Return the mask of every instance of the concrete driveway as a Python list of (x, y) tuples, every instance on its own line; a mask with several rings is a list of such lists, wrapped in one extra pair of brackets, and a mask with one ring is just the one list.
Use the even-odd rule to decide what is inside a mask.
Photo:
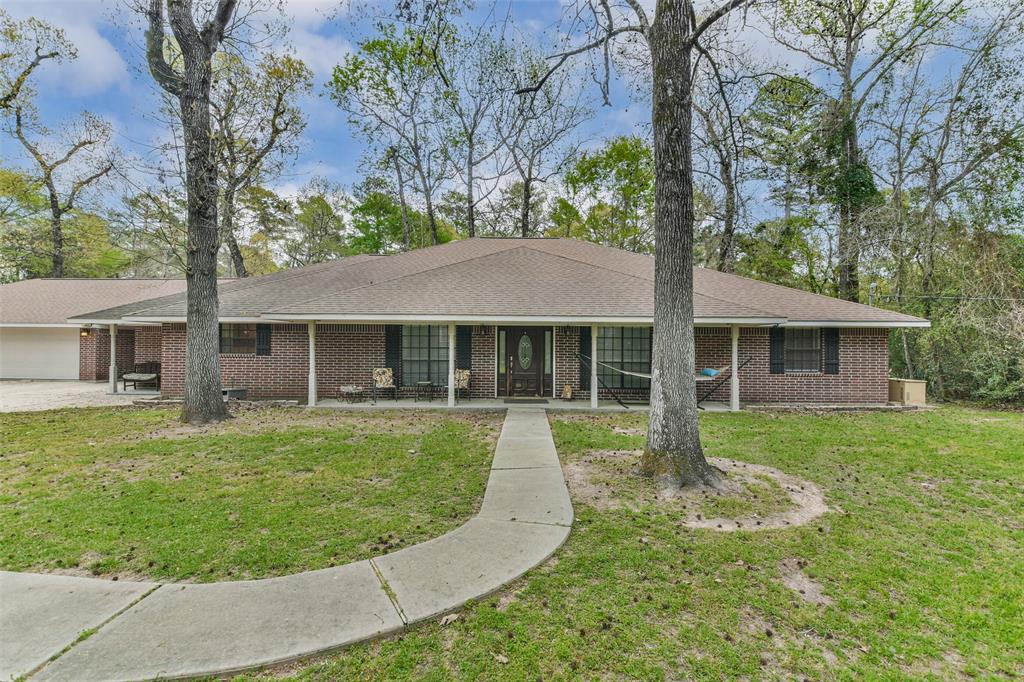
[(0, 412), (36, 411), (69, 407), (101, 406), (131, 404), (133, 400), (156, 395), (155, 391), (133, 391), (109, 395), (107, 382), (54, 381), (34, 380), (2, 380), (0, 384)]

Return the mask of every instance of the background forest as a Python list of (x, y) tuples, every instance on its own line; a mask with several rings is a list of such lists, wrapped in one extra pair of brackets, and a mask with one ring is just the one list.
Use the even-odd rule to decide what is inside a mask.
[[(1024, 10), (1018, 2), (786, 0), (756, 4), (710, 38), (713, 49), (694, 64), (699, 87), (693, 103), (700, 265), (927, 317), (934, 326), (891, 334), (893, 374), (928, 379), (933, 396), (1024, 404)], [(241, 15), (249, 36), (216, 57), (212, 109), (220, 191), (221, 272), (226, 277), (246, 277), (362, 253), (387, 254), (475, 236), (572, 237), (648, 254), (653, 252), (654, 164), (647, 122), (640, 121), (630, 134), (598, 134), (612, 98), (626, 98), (641, 112), (648, 96), (641, 78), (643, 52), (625, 47), (583, 59), (542, 79), (563, 32), (528, 30), (511, 18), (507, 4), (436, 3), (437, 12), (396, 18), (355, 6), (333, 17), (348, 33), (350, 49), (331, 56), (330, 78), (321, 78), (290, 46), (291, 23), (275, 4), (253, 1)], [(185, 266), (185, 206), (181, 133), (169, 100), (154, 86), (145, 118), (159, 123), (165, 134), (142, 149), (103, 117), (86, 112), (55, 125), (38, 105), (46, 71), (66, 69), (77, 59), (76, 45), (54, 23), (0, 11), (0, 277), (4, 282), (33, 277), (179, 277)], [(347, 186), (296, 171), (296, 159), (323, 143), (307, 134), (312, 98), (340, 111), (361, 147), (357, 157), (332, 161), (357, 166), (360, 180)]]

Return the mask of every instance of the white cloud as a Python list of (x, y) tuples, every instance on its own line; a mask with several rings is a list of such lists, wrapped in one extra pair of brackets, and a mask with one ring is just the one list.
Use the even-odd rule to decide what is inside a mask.
[(294, 48), (297, 57), (304, 61), (314, 73), (318, 86), (327, 80), (335, 66), (340, 63), (345, 56), (353, 51), (351, 43), (339, 36), (332, 36), (324, 35), (308, 28), (296, 27), (290, 35), (290, 41)]
[(105, 13), (107, 8), (102, 3), (92, 0), (83, 0), (76, 2), (30, 2), (18, 1), (6, 3), (5, 7), (15, 18), (37, 17), (64, 30), (67, 38), (77, 48), (78, 58), (57, 66), (49, 64), (39, 70), (40, 83), (46, 87), (57, 88), (73, 96), (87, 96), (100, 94), (114, 87), (121, 88), (126, 87), (130, 79), (127, 65), (112, 43), (101, 32), (101, 28), (108, 23)]

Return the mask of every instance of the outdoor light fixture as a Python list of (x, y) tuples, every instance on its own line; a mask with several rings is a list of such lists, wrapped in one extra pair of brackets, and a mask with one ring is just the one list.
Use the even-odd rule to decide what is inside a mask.
[(91, 330), (87, 328), (84, 328), (80, 330), (80, 336), (83, 337), (87, 337), (91, 334)]

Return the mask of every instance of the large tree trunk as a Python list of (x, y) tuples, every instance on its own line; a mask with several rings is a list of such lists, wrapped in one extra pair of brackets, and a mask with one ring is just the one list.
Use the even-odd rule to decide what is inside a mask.
[(196, 52), (204, 52), (204, 58), (186, 57), (184, 86), (179, 96), (179, 104), (183, 123), (186, 163), (187, 210), (188, 214), (186, 351), (183, 420), (190, 423), (202, 423), (222, 420), (229, 417), (222, 397), (219, 361), (219, 339), (217, 275), (217, 255), (220, 244), (217, 216), (218, 189), (216, 160), (212, 142), (209, 109), (211, 70), (209, 58), (202, 49), (192, 48)]
[[(853, 195), (854, 189), (851, 184), (854, 170), (859, 162), (856, 134), (856, 122), (852, 119), (853, 111), (853, 99), (852, 85), (846, 85), (841, 95), (840, 123), (841, 127), (840, 174), (843, 184), (840, 194), (838, 247), (839, 295), (842, 299), (859, 302), (860, 198)], [(853, 67), (848, 65), (845, 80), (849, 83), (849, 69)], [(852, 64), (852, 58), (848, 58), (848, 64)]]
[(467, 181), (466, 186), (467, 208), (467, 227), (469, 239), (476, 236), (475, 223), (474, 173), (474, 162), (472, 152), (472, 138), (470, 138), (469, 147), (470, 151), (467, 157)]
[(232, 263), (232, 267), (235, 277), (244, 278), (248, 276), (242, 252), (233, 231), (234, 199), (234, 190), (226, 188), (223, 194), (223, 198), (220, 218), (222, 227), (222, 236), (227, 245)]
[(52, 210), (51, 221), (51, 243), (52, 253), (51, 260), (52, 264), (51, 277), (56, 278), (64, 278), (64, 258), (63, 243), (62, 216), (59, 208), (56, 204), (55, 200), (51, 197), (51, 206)]
[(405, 185), (399, 160), (396, 154), (391, 156), (394, 163), (397, 179), (398, 189), (401, 208), (401, 214), (403, 234), (403, 249), (407, 251), (411, 248), (411, 241), (409, 221), (407, 204), (405, 194)]
[(735, 252), (734, 248), (736, 215), (736, 191), (731, 160), (727, 154), (727, 150), (723, 150), (724, 154), (720, 158), (720, 171), (724, 188), (725, 198), (725, 206), (722, 237), (720, 246), (717, 269), (723, 272), (733, 272), (735, 268)]
[(656, 185), (655, 216), (655, 304), (650, 415), (647, 442), (641, 465), (642, 470), (649, 475), (667, 475), (681, 486), (719, 483), (723, 474), (706, 462), (700, 441), (695, 390), (693, 304), (693, 241), (694, 215), (691, 146), (692, 86), (686, 3), (675, 0), (659, 0), (649, 34), (653, 71), (653, 120)]
[(523, 182), (522, 200), (520, 220), (520, 230), (522, 239), (530, 236), (530, 205), (532, 198), (532, 180), (528, 176)]

